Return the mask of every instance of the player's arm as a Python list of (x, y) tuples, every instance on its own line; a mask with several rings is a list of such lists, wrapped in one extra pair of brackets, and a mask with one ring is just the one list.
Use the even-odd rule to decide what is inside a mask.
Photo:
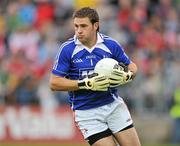
[(107, 91), (109, 86), (109, 81), (107, 77), (103, 75), (101, 75), (95, 74), (94, 76), (83, 78), (85, 79), (79, 80), (72, 80), (65, 78), (61, 77), (51, 74), (50, 81), (50, 86), (51, 90), (56, 91), (71, 91), (83, 89), (91, 90), (96, 91)]
[(79, 89), (77, 80), (70, 80), (66, 78), (54, 75), (55, 74), (51, 74), (49, 82), (50, 89), (53, 91), (72, 91), (77, 90)]
[(113, 87), (117, 87), (117, 86), (125, 84), (133, 80), (136, 75), (137, 69), (137, 67), (135, 63), (131, 61), (124, 51), (123, 47), (117, 42), (115, 42), (114, 46), (114, 50), (113, 55), (114, 53), (114, 57), (119, 63), (123, 63), (119, 65), (119, 68), (116, 68), (112, 71), (111, 76), (109, 79), (110, 81), (110, 86)]

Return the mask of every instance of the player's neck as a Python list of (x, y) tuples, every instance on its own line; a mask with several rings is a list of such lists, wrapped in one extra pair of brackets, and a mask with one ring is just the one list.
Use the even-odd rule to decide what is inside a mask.
[(90, 49), (97, 43), (97, 34), (93, 37), (92, 38), (90, 41), (84, 43), (84, 45)]

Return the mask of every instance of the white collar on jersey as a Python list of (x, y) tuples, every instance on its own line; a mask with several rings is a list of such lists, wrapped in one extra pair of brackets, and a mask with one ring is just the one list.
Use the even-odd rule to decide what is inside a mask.
[(105, 51), (110, 53), (112, 52), (108, 49), (110, 48), (108, 48), (101, 42), (104, 42), (104, 38), (103, 35), (98, 32), (97, 35), (97, 41), (95, 45), (91, 48), (89, 48), (85, 46), (79, 41), (75, 35), (74, 36), (74, 40), (76, 45), (77, 45), (75, 49), (74, 50), (73, 54), (71, 55), (73, 56), (80, 51), (84, 49), (85, 49), (89, 52), (91, 53), (95, 48), (96, 47), (100, 48)]
[[(103, 36), (98, 32), (97, 33), (97, 40), (96, 44), (104, 42)], [(82, 44), (78, 39), (75, 34), (74, 36), (75, 44), (79, 45), (83, 45)]]

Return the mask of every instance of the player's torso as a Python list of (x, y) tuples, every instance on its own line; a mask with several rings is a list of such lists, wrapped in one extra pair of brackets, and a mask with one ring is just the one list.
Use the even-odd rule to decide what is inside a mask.
[[(93, 74), (96, 63), (103, 58), (108, 57), (108, 58), (112, 58), (112, 54), (108, 48), (104, 49), (105, 48), (96, 47), (91, 50), (86, 48), (82, 49), (78, 49), (78, 47), (75, 48), (78, 50), (82, 50), (80, 51), (74, 51), (77, 52), (73, 55), (72, 55), (70, 68), (69, 73), (69, 78), (72, 79), (82, 79)], [(72, 104), (74, 109), (87, 109), (96, 107), (110, 103), (114, 100), (111, 94), (111, 92), (109, 89), (107, 92), (103, 92), (97, 91), (97, 92), (89, 90), (79, 90), (74, 92), (73, 93), (72, 91), (70, 95)]]
[[(60, 76), (67, 77), (72, 80), (79, 80), (89, 76), (89, 75), (93, 74), (95, 65), (96, 65), (98, 61), (104, 58), (113, 58), (120, 62), (125, 58), (127, 60), (126, 56), (124, 55), (123, 54), (123, 49), (114, 41), (106, 37), (102, 38), (104, 37), (99, 35), (96, 45), (92, 48), (90, 49), (80, 43), (77, 42), (75, 38), (67, 42), (62, 45), (62, 48), (57, 56), (57, 58), (54, 67), (53, 73), (58, 75)], [(100, 91), (85, 90), (81, 90), (73, 91), (69, 92), (70, 97), (69, 99), (72, 107), (75, 111), (76, 109), (83, 110), (98, 107), (110, 103), (114, 101), (114, 97), (117, 97), (117, 89), (113, 88), (109, 88), (109, 90), (104, 92)]]
[(72, 79), (82, 79), (90, 75), (94, 72), (94, 68), (97, 62), (103, 58), (108, 57), (106, 58), (111, 58), (112, 56), (112, 54), (103, 50), (100, 48), (95, 48), (92, 50), (87, 50), (85, 49), (76, 54), (72, 57), (71, 62), (69, 73), (69, 78)]

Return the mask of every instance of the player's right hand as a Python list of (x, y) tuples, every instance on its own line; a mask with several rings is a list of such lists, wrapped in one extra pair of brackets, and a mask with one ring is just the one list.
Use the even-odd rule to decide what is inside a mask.
[(89, 89), (95, 91), (107, 91), (110, 84), (109, 85), (109, 80), (106, 76), (102, 75), (95, 74), (97, 75), (90, 77), (86, 77), (85, 79), (81, 80), (78, 81), (79, 90), (80, 89)]

